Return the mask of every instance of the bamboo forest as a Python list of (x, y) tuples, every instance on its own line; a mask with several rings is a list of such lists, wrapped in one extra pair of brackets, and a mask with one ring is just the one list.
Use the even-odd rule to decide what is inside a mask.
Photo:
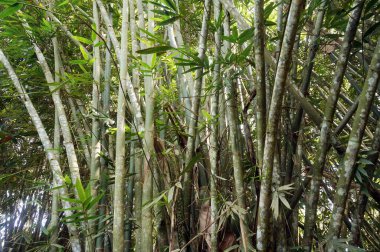
[(380, 0), (0, 0), (0, 252), (48, 251), (53, 252), (122, 252), (126, 251), (149, 252), (352, 251), (380, 251)]

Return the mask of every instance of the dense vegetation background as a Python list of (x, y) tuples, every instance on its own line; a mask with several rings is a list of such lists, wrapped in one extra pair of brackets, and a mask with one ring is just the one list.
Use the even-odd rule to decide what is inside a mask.
[(118, 0), (32, 0), (28, 1), (0, 0), (0, 251), (313, 251), (378, 251), (380, 247), (380, 187), (379, 180), (380, 122), (379, 85), (380, 63), (380, 2), (376, 0), (212, 0)]

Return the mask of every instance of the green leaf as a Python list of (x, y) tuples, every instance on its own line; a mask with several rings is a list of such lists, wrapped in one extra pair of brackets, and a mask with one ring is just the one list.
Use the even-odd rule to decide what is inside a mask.
[(82, 202), (80, 200), (71, 198), (64, 197), (60, 197), (61, 199), (68, 202), (81, 204)]
[(80, 179), (77, 179), (75, 186), (80, 200), (81, 200), (81, 203), (85, 202), (86, 198), (86, 194)]
[(41, 227), (42, 233), (44, 233), (47, 237), (49, 235), (49, 231), (44, 227)]
[(369, 177), (368, 173), (367, 172), (364, 168), (359, 166), (358, 168), (357, 168), (360, 173), (367, 177)]
[(367, 159), (362, 158), (358, 160), (357, 163), (368, 165), (373, 165), (373, 161), (372, 163), (371, 161)]
[(59, 188), (63, 188), (66, 186), (62, 185), (60, 186), (50, 188), (52, 189), (47, 189), (51, 191), (61, 189)]
[(368, 2), (365, 8), (364, 13), (367, 13), (372, 10), (376, 10), (376, 9), (380, 4), (380, 2), (377, 0), (372, 0)]
[(361, 185), (363, 182), (362, 177), (359, 171), (358, 170), (355, 174), (355, 177), (359, 182)]
[(380, 22), (378, 22), (376, 23), (369, 28), (364, 34), (363, 37), (365, 38), (371, 35), (371, 34), (375, 34), (378, 33), (380, 26)]
[(104, 41), (101, 41), (97, 43), (92, 47), (97, 47), (101, 46), (105, 44)]
[(103, 197), (105, 193), (103, 192), (97, 196), (89, 202), (89, 204), (84, 208), (87, 210), (91, 209), (94, 205), (98, 203)]
[(207, 121), (211, 121), (212, 117), (208, 112), (207, 110), (203, 109), (202, 108), (201, 112), (203, 116)]
[(240, 44), (240, 45), (251, 39), (254, 35), (254, 29), (253, 27), (248, 29), (247, 29), (242, 32), (239, 36), (237, 40), (238, 44)]
[(157, 9), (159, 10), (155, 9), (157, 10), (152, 10), (152, 12), (158, 14), (159, 16), (168, 17), (172, 16), (176, 16), (177, 14), (178, 13), (174, 12), (164, 9)]
[(19, 10), (23, 7), (23, 5), (19, 3), (14, 3), (16, 4), (13, 4), (7, 8), (5, 9), (1, 12), (0, 13), (0, 19), (2, 19), (9, 16), (13, 14)]
[(273, 11), (280, 3), (275, 4), (274, 2), (270, 2), (264, 9), (264, 20), (268, 19), (271, 14)]
[(69, 3), (69, 2), (70, 1), (66, 0), (64, 1), (57, 6), (60, 7), (65, 5)]
[[(83, 209), (80, 207), (72, 207), (68, 208), (63, 208), (56, 210), (61, 212), (68, 211), (79, 211)], [(73, 202), (71, 203), (75, 203), (77, 202)]]
[(313, 12), (316, 8), (322, 4), (322, 0), (312, 0), (310, 3), (308, 8), (307, 9), (307, 13), (310, 17), (311, 16)]
[(160, 43), (161, 44), (165, 44), (166, 42), (162, 40), (159, 36), (156, 35), (151, 33), (148, 31), (144, 29), (139, 28), (140, 31), (148, 36), (149, 37), (145, 37), (148, 39), (152, 41), (155, 41)]
[(75, 64), (82, 65), (86, 64), (89, 62), (86, 60), (70, 60), (69, 63), (75, 65)]
[(186, 73), (194, 71), (202, 68), (202, 66), (197, 66), (195, 67), (190, 68), (187, 70), (183, 72)]
[(231, 36), (235, 39), (236, 39), (237, 42), (238, 36), (238, 30), (236, 26), (233, 26), (232, 28), (232, 32)]
[(274, 26), (277, 24), (275, 22), (268, 20), (265, 21), (265, 26)]
[(92, 43), (94, 42), (86, 38), (79, 36), (73, 36), (74, 39), (78, 41), (86, 44), (90, 45), (94, 44)]
[(164, 3), (174, 11), (177, 12), (176, 4), (171, 0), (163, 0)]
[(151, 3), (156, 6), (164, 9), (169, 9), (168, 6), (167, 6), (155, 1), (149, 1), (149, 3)]
[(91, 195), (90, 197), (86, 198), (87, 199), (83, 202), (82, 203), (82, 210), (86, 210), (87, 205), (89, 204), (92, 199)]
[(0, 4), (10, 5), (14, 4), (18, 2), (17, 0), (0, 0)]
[(52, 243), (51, 246), (61, 249), (64, 249), (64, 246), (54, 243)]
[(250, 43), (242, 52), (240, 55), (241, 58), (244, 59), (245, 59), (251, 54), (253, 46), (253, 43)]
[(193, 62), (178, 62), (176, 63), (175, 64), (175, 65), (180, 66), (197, 66), (197, 63)]
[(84, 215), (84, 213), (80, 212), (73, 214), (69, 216), (66, 216), (62, 219), (66, 221), (67, 220), (74, 219), (74, 223), (75, 222), (80, 222), (76, 220), (75, 220), (76, 218)]
[(152, 47), (136, 51), (137, 53), (142, 54), (146, 54), (161, 53), (165, 52), (171, 49), (174, 49), (170, 46), (155, 46), (157, 47)]
[(92, 196), (91, 193), (91, 183), (88, 183), (85, 189), (85, 191), (86, 199), (90, 198)]
[(96, 31), (96, 25), (93, 23), (91, 26), (92, 30), (91, 31), (91, 40), (94, 41), (96, 40), (97, 34), (93, 31)]
[(235, 36), (229, 35), (231, 36), (222, 36), (222, 39), (232, 43), (237, 43), (237, 38), (233, 37)]
[(72, 184), (72, 182), (69, 176), (67, 175), (65, 175), (64, 178), (64, 182), (68, 185)]
[(174, 16), (170, 18), (166, 19), (162, 21), (157, 22), (157, 23), (159, 26), (163, 26), (173, 23), (181, 17), (178, 15), (176, 16)]
[(88, 60), (89, 59), (89, 55), (88, 54), (83, 46), (80, 46), (80, 50), (85, 60)]
[(222, 27), (224, 18), (223, 12), (222, 10), (219, 14), (219, 15), (215, 23), (215, 28), (216, 30)]
[(163, 197), (164, 199), (164, 197), (166, 193), (166, 191), (164, 191), (164, 192), (150, 202), (147, 202), (143, 207), (144, 210), (148, 209), (152, 207), (158, 203)]

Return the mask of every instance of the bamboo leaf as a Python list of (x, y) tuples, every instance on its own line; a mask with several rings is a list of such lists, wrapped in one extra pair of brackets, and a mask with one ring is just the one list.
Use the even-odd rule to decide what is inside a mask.
[(294, 187), (292, 187), (294, 183), (289, 184), (285, 185), (279, 187), (278, 190), (280, 192), (289, 191), (294, 189)]
[(171, 187), (168, 192), (168, 200), (169, 204), (173, 199), (175, 190), (175, 187)]
[(80, 200), (71, 198), (64, 197), (60, 197), (61, 199), (68, 202), (81, 204), (82, 202)]
[(68, 208), (63, 208), (56, 210), (61, 212), (68, 211), (79, 211), (83, 209), (80, 207), (72, 207)]
[(73, 36), (74, 39), (78, 41), (86, 44), (90, 45), (94, 44), (92, 43), (94, 42), (86, 38), (79, 36)]
[(9, 16), (13, 14), (19, 10), (23, 7), (23, 5), (19, 3), (14, 3), (16, 4), (13, 4), (7, 8), (0, 12), (0, 19), (2, 19)]
[(240, 248), (240, 245), (236, 244), (236, 245), (231, 246), (224, 250), (224, 252), (229, 252), (237, 249)]
[(86, 51), (84, 47), (82, 46), (80, 46), (80, 50), (84, 59), (87, 61), (89, 58), (89, 56)]
[(65, 175), (64, 178), (64, 182), (68, 185), (72, 184), (72, 182), (69, 176), (67, 175)]
[(251, 39), (252, 37), (253, 39), (254, 32), (254, 28), (250, 28), (245, 30), (239, 35), (239, 36), (237, 40), (238, 44), (242, 45), (243, 44), (247, 41)]
[(91, 193), (91, 183), (88, 183), (85, 189), (85, 192), (86, 198), (90, 198), (92, 196)]
[(172, 12), (165, 9), (160, 9), (156, 10), (153, 10), (151, 11), (161, 16), (168, 17), (172, 16), (176, 16), (177, 14), (176, 12)]
[(75, 186), (76, 189), (80, 200), (82, 204), (84, 201), (85, 203), (86, 197), (87, 199), (86, 194), (80, 179), (77, 179)]
[(276, 24), (277, 23), (269, 20), (266, 20), (265, 22), (265, 26), (275, 26)]
[(167, 191), (164, 192), (150, 202), (147, 202), (143, 207), (144, 211), (146, 209), (148, 209), (152, 207), (158, 203), (161, 199), (163, 199)]
[(273, 194), (273, 196), (271, 204), (271, 208), (273, 211), (275, 219), (277, 219), (279, 216), (279, 200), (278, 193), (275, 191)]
[(280, 3), (275, 4), (274, 2), (270, 2), (264, 9), (264, 18), (265, 20), (269, 18), (269, 17), (273, 11), (279, 4)]
[(168, 7), (170, 7), (173, 11), (177, 12), (177, 8), (175, 3), (171, 0), (163, 0), (163, 2), (165, 2)]
[(96, 40), (97, 34), (93, 31), (96, 31), (96, 25), (93, 23), (92, 22), (91, 29), (92, 27), (91, 32), (91, 40), (94, 41)]
[(358, 169), (358, 171), (362, 174), (367, 177), (369, 177), (368, 173), (367, 172), (364, 168), (359, 166)]
[(183, 73), (186, 73), (191, 72), (202, 68), (202, 66), (195, 66), (197, 67), (190, 68)]
[(171, 49), (174, 49), (170, 46), (155, 46), (157, 47), (152, 47), (136, 51), (136, 53), (142, 54), (146, 54), (161, 53), (165, 52)]
[(66, 0), (64, 1), (57, 6), (60, 7), (65, 5), (69, 3), (69, 2), (70, 1)]
[(75, 65), (83, 65), (88, 63), (88, 61), (86, 60), (70, 60), (69, 63)]
[(170, 18), (166, 19), (162, 21), (157, 22), (158, 25), (163, 26), (173, 23), (181, 17), (178, 15), (176, 16), (174, 16)]
[(285, 197), (285, 195), (284, 194), (280, 194), (279, 197), (279, 198), (284, 205), (289, 209), (291, 209), (291, 207), (289, 203)]
[(182, 185), (181, 182), (177, 182), (175, 185), (176, 187), (182, 189)]
[(372, 163), (371, 161), (367, 159), (362, 158), (358, 160), (357, 163), (362, 164), (369, 165), (373, 165), (373, 161)]
[(94, 205), (98, 203), (103, 197), (105, 193), (103, 192), (90, 201), (90, 203), (84, 208), (87, 210), (91, 209)]
[(59, 244), (53, 243), (50, 245), (52, 246), (63, 250), (64, 248), (65, 247)]

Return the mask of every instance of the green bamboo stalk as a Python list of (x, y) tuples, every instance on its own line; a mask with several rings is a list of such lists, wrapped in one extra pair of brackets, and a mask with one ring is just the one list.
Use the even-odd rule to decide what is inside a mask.
[(278, 62), (273, 92), (267, 124), (264, 155), (263, 158), (263, 167), (260, 194), (259, 209), (257, 231), (257, 247), (258, 251), (266, 251), (268, 248), (268, 238), (271, 197), (271, 190), (274, 152), (276, 143), (277, 124), (278, 124), (282, 101), (283, 96), (291, 59), (291, 55), (297, 30), (298, 22), (304, 2), (303, 0), (294, 0), (291, 5), (283, 40), (281, 51)]
[[(100, 40), (97, 34), (93, 44), (93, 57), (94, 61), (93, 66), (93, 79), (92, 92), (91, 111), (92, 117), (91, 140), (91, 152), (90, 173), (90, 177), (91, 193), (92, 197), (97, 197), (100, 175), (100, 125), (99, 121), (100, 103), (100, 73), (101, 69), (100, 54), (100, 47), (96, 46)], [(95, 235), (98, 221), (92, 220), (89, 223), (90, 231), (89, 229), (90, 235), (88, 243), (89, 247), (89, 250), (93, 251), (95, 247), (94, 241), (91, 236)], [(93, 1), (93, 16), (96, 33), (100, 33), (100, 25), (98, 9), (95, 1)], [(95, 204), (89, 211), (89, 215), (93, 216), (97, 214), (97, 210), (98, 204)]]
[(128, 49), (128, 27), (129, 9), (128, 0), (123, 0), (122, 15), (121, 45), (120, 52), (120, 82), (118, 94), (117, 113), (116, 151), (115, 158), (115, 183), (114, 196), (113, 239), (113, 252), (124, 252), (124, 248), (125, 244), (124, 240), (125, 200), (125, 176), (126, 172), (125, 161), (125, 124), (126, 102), (126, 98), (125, 96), (128, 75), (127, 67), (128, 55), (127, 57)]
[[(111, 160), (113, 160), (111, 153), (111, 147), (112, 143), (111, 138), (113, 136), (107, 136), (106, 131), (106, 127), (108, 123), (106, 120), (109, 120), (110, 112), (110, 93), (111, 73), (112, 75), (111, 66), (111, 54), (107, 49), (105, 53), (106, 54), (104, 74), (104, 88), (102, 94), (102, 103), (101, 110), (102, 108), (102, 113), (107, 119), (103, 121), (101, 128), (101, 137), (102, 135), (101, 144), (103, 153)], [(107, 191), (108, 187), (108, 169), (110, 165), (108, 160), (102, 156), (100, 160), (101, 166), (101, 173), (100, 186), (103, 191)], [(104, 251), (105, 243), (105, 234), (100, 234), (96, 239), (96, 251)], [(106, 206), (108, 201), (107, 197), (102, 197), (99, 208), (99, 216), (106, 216)], [(103, 232), (105, 225), (105, 223), (102, 218), (98, 223), (98, 232)], [(107, 37), (106, 43), (108, 48), (110, 48), (111, 44), (109, 37)], [(111, 196), (113, 193), (110, 189)]]
[[(142, 202), (143, 206), (147, 204), (153, 200), (153, 175), (156, 168), (156, 160), (154, 144), (154, 113), (155, 95), (154, 88), (153, 73), (149, 71), (144, 74), (145, 105), (145, 128), (143, 141), (144, 151), (143, 181)], [(153, 230), (153, 207), (143, 207), (142, 212), (142, 220), (141, 227), (142, 231), (141, 236), (141, 251), (152, 251), (154, 243)], [(154, 22), (153, 3), (147, 3), (148, 21), (147, 19), (148, 32), (154, 34)], [(149, 54), (144, 59), (146, 64), (151, 65), (152, 63), (153, 55)]]
[(265, 138), (266, 124), (266, 94), (265, 71), (265, 64), (264, 49), (265, 45), (264, 20), (264, 0), (255, 0), (254, 11), (254, 27), (255, 45), (254, 43), (255, 59), (256, 73), (257, 85), (256, 90), (257, 94), (256, 115), (257, 123), (257, 127), (258, 165), (260, 169), (262, 168), (263, 160)]
[[(52, 244), (56, 243), (58, 236), (58, 230), (59, 218), (58, 211), (59, 197), (59, 193), (57, 190), (53, 190), (52, 194), (51, 213), (51, 219), (49, 225), (47, 229), (50, 235), (49, 242)], [(56, 154), (56, 158), (59, 163), (60, 153), (59, 149), (60, 147), (60, 128), (58, 115), (58, 111), (56, 109), (55, 112), (54, 134), (53, 145)], [(54, 60), (55, 74), (54, 76), (56, 84), (60, 82), (60, 75), (59, 77), (60, 69), (60, 63), (58, 47), (58, 41), (55, 36), (52, 40), (54, 51)], [(49, 251), (54, 252), (58, 249), (52, 246)], [(58, 187), (55, 183), (53, 178), (53, 187)], [(59, 92), (58, 90), (55, 92)]]
[(319, 151), (318, 156), (311, 183), (311, 188), (306, 205), (306, 215), (309, 217), (305, 219), (305, 227), (303, 243), (306, 250), (310, 251), (312, 246), (313, 228), (315, 224), (320, 185), (322, 178), (322, 174), (328, 152), (330, 146), (329, 141), (331, 128), (341, 87), (343, 80), (352, 44), (360, 18), (362, 9), (364, 4), (364, 0), (358, 0), (354, 2), (355, 8), (352, 13), (348, 22), (341, 52), (340, 58), (337, 64), (336, 70), (325, 109), (323, 121), (321, 125), (321, 133)]
[[(61, 167), (59, 163), (56, 158), (56, 154), (41, 119), (36, 110), (30, 99), (28, 94), (24, 88), (19, 81), (19, 80), (11, 65), (1, 49), (0, 50), (0, 62), (2, 62), (8, 73), (19, 95), (27, 110), (36, 129), (44, 149), (52, 171), (54, 182), (58, 187), (59, 194), (63, 197), (68, 197), (67, 189), (64, 181), (63, 180), (63, 175)], [(77, 228), (74, 224), (68, 222), (67, 226), (70, 234), (71, 249), (75, 252), (81, 252), (81, 245)], [(65, 210), (64, 213), (67, 217), (72, 215), (72, 211), (70, 210), (72, 206), (70, 202), (61, 199), (61, 204)]]
[[(242, 246), (245, 252), (250, 251), (252, 247), (250, 239), (247, 214), (245, 190), (244, 187), (244, 173), (242, 163), (242, 155), (240, 150), (239, 137), (239, 128), (237, 104), (237, 98), (236, 100), (237, 93), (236, 80), (233, 80), (231, 76), (232, 75), (231, 70), (226, 72), (224, 80), (224, 92), (226, 104), (226, 114), (229, 124), (229, 144), (232, 154), (233, 168), (234, 184), (235, 194), (239, 208), (242, 210), (239, 215), (239, 220)], [(225, 23), (224, 30), (225, 37), (230, 35), (230, 30), (229, 23)], [(229, 43), (227, 43), (226, 48), (226, 52), (232, 51)]]
[[(315, 59), (319, 46), (320, 34), (328, 1), (325, 1), (320, 4), (311, 38), (309, 49), (308, 57), (305, 63), (305, 66), (303, 70), (302, 75), (301, 91), (303, 95), (306, 95), (309, 89), (310, 84), (311, 80), (311, 76), (314, 65)], [(304, 117), (304, 111), (302, 107), (298, 106), (294, 119), (292, 127), (292, 132), (295, 137), (291, 139), (291, 152), (295, 153), (298, 140), (298, 133), (300, 129), (301, 124)], [(287, 165), (287, 171), (285, 180), (285, 184), (289, 184), (292, 176), (293, 168), (294, 163), (292, 158), (289, 158)], [(293, 64), (297, 64), (294, 61)]]
[[(377, 45), (373, 55), (371, 63), (360, 97), (358, 108), (356, 112), (345, 155), (340, 167), (339, 174), (339, 179), (337, 185), (333, 203), (334, 205), (330, 222), (328, 234), (328, 239), (332, 240), (339, 237), (344, 210), (346, 206), (346, 203), (351, 182), (355, 171), (357, 156), (360, 147), (372, 103), (379, 83), (380, 76), (380, 37), (378, 37)], [(333, 251), (332, 242), (328, 246), (328, 251)]]
[[(195, 145), (197, 134), (198, 115), (200, 106), (200, 99), (202, 88), (202, 84), (203, 66), (197, 70), (193, 90), (194, 88), (194, 92), (192, 100), (192, 106), (191, 110), (193, 114), (191, 118), (190, 123), (188, 129), (188, 137), (186, 149), (185, 165), (185, 169), (183, 179), (183, 198), (185, 213), (185, 223), (189, 226), (190, 215), (191, 195), (192, 190), (191, 190), (193, 181), (192, 176), (193, 167), (188, 167), (194, 157)], [(205, 0), (204, 9), (201, 32), (199, 36), (198, 53), (198, 57), (202, 62), (205, 58), (205, 54), (207, 43), (208, 25), (208, 21), (210, 18), (210, 10), (211, 0)]]
[[(217, 220), (218, 216), (218, 208), (217, 185), (217, 173), (219, 160), (218, 153), (219, 149), (218, 144), (219, 132), (218, 117), (219, 109), (218, 111), (219, 103), (219, 87), (221, 83), (220, 72), (220, 65), (219, 63), (221, 55), (221, 41), (222, 27), (220, 26), (215, 32), (215, 50), (214, 55), (215, 63), (213, 73), (213, 80), (214, 92), (210, 99), (211, 107), (210, 116), (215, 119), (211, 122), (210, 149), (210, 164), (211, 168), (210, 185), (211, 207), (210, 221), (211, 225), (210, 230), (210, 252), (217, 252), (218, 244), (218, 224)], [(217, 22), (221, 13), (221, 5), (219, 0), (213, 0), (214, 14), (214, 18), (215, 22)]]

